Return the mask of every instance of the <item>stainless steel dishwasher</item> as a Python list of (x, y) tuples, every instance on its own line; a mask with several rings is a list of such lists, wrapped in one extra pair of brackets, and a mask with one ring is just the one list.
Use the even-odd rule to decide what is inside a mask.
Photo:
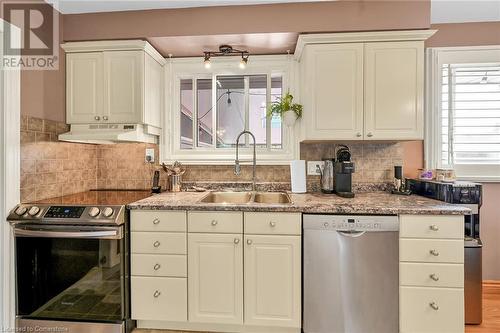
[(397, 333), (399, 328), (399, 225), (397, 216), (363, 216), (319, 215), (306, 214), (303, 221), (304, 253), (304, 286), (303, 290), (304, 298), (303, 329), (304, 333)]

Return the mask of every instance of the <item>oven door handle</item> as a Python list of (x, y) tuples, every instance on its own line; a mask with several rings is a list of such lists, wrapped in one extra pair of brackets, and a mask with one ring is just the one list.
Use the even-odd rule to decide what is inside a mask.
[(18, 228), (14, 228), (14, 236), (29, 237), (54, 238), (62, 238), (85, 239), (120, 239), (123, 237), (122, 234), (121, 229), (110, 230), (100, 231), (64, 231), (44, 230), (36, 229)]

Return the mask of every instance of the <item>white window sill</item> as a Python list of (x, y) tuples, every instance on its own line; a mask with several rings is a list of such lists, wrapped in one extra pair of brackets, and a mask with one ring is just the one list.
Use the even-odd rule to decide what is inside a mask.
[(457, 176), (457, 180), (464, 181), (468, 181), (482, 183), (500, 183), (500, 176)]

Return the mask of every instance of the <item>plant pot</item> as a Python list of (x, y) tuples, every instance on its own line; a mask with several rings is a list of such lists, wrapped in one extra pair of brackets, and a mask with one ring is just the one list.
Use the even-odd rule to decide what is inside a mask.
[(297, 115), (295, 112), (291, 111), (288, 111), (283, 114), (283, 122), (286, 126), (290, 127), (294, 125), (297, 119)]

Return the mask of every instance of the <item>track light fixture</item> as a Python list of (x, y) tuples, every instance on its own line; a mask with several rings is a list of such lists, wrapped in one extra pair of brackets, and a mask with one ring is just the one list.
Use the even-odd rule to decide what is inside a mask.
[(204, 51), (204, 64), (205, 68), (210, 69), (211, 65), (210, 61), (211, 57), (226, 56), (230, 56), (236, 54), (241, 54), (241, 60), (238, 66), (242, 69), (245, 69), (248, 62), (249, 52), (245, 50), (241, 50), (235, 49), (229, 45), (219, 45), (219, 51)]

